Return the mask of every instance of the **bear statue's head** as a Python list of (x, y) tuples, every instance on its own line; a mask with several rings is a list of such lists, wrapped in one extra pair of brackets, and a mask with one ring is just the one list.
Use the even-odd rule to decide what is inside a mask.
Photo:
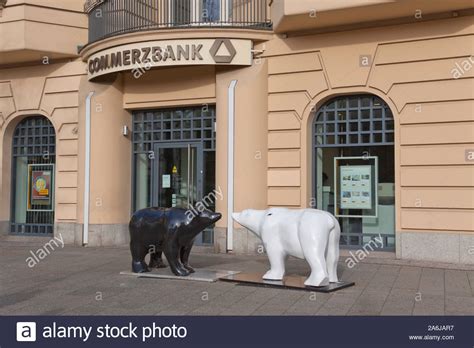
[(260, 237), (261, 235), (261, 230), (267, 211), (265, 210), (260, 210), (246, 209), (239, 213), (232, 213), (232, 217), (235, 221), (255, 234)]
[(220, 213), (211, 211), (212, 210), (204, 209), (200, 209), (199, 211), (195, 211), (191, 219), (190, 225), (197, 230), (201, 231), (217, 222), (217, 221), (221, 219), (222, 215)]

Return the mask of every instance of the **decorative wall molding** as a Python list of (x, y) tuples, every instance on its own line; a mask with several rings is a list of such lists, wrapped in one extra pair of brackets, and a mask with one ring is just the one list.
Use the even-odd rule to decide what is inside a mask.
[(8, 0), (0, 0), (0, 17), (2, 17), (2, 14), (3, 10), (6, 6), (6, 4)]
[[(89, 13), (97, 6), (105, 2), (105, 0), (87, 0), (84, 5), (84, 12)], [(0, 2), (3, 1), (7, 1), (5, 0), (0, 0)]]

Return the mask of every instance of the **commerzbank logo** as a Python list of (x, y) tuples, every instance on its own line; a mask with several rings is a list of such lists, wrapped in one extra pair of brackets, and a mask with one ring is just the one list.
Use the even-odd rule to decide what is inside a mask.
[(146, 71), (156, 67), (173, 66), (206, 65), (231, 65), (248, 66), (252, 65), (252, 41), (243, 39), (233, 39), (219, 38), (217, 39), (194, 39), (172, 40), (160, 40), (136, 43), (118, 46), (101, 51), (91, 55), (88, 59), (88, 66), (89, 78), (93, 78), (100, 75), (127, 70), (141, 70)]
[(210, 53), (216, 64), (217, 63), (231, 63), (237, 53), (232, 43), (229, 39), (217, 39), (214, 43), (210, 50)]

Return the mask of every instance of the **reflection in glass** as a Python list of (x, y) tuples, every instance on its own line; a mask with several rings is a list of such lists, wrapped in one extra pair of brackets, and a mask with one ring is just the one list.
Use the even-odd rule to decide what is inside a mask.
[[(317, 208), (334, 213), (335, 192), (334, 171), (334, 157), (343, 157), (377, 156), (379, 162), (377, 177), (379, 184), (377, 188), (379, 199), (377, 209), (379, 214), (377, 218), (358, 218), (341, 217), (340, 222), (342, 230), (341, 243), (348, 247), (360, 247), (369, 241), (380, 233), (384, 240), (385, 248), (394, 248), (395, 240), (394, 235), (395, 223), (394, 162), (394, 120), (390, 109), (384, 101), (377, 96), (369, 95), (355, 95), (353, 96), (342, 96), (331, 100), (320, 108), (315, 116), (313, 128), (314, 144), (314, 170), (315, 204)], [(358, 215), (368, 215), (361, 211)]]
[(220, 21), (221, 5), (221, 1), (223, 0), (203, 0), (202, 7), (202, 21), (205, 22), (216, 22)]

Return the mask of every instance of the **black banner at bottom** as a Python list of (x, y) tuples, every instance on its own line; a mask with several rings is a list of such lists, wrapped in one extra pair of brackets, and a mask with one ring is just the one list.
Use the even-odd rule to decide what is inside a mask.
[(0, 348), (27, 347), (128, 347), (154, 346), (165, 347), (337, 347), (430, 347), (465, 348), (474, 346), (474, 317), (269, 317), (265, 316), (245, 317), (192, 317), (80, 316), (76, 317), (64, 316), (34, 316), (28, 317), (16, 316), (0, 317)]

